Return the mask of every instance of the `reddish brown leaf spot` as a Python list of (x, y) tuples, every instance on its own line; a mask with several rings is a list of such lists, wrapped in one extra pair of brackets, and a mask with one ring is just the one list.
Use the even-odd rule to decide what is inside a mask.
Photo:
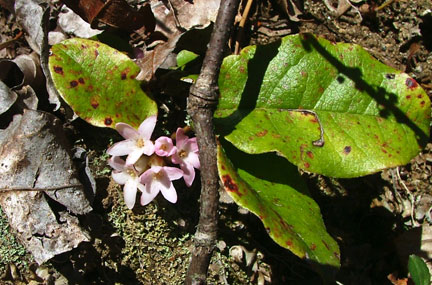
[(132, 75), (131, 74), (130, 79), (135, 79), (136, 77), (136, 75)]
[(59, 74), (61, 75), (65, 75), (64, 74), (62, 67), (58, 66), (54, 66), (54, 71)]
[(85, 82), (83, 78), (81, 76), (78, 80), (78, 81), (80, 84), (84, 84)]
[(293, 244), (291, 240), (288, 240), (284, 243), (289, 247), (291, 247)]
[(420, 104), (421, 107), (424, 107), (425, 103), (425, 101), (421, 101)]
[(317, 246), (315, 245), (317, 244), (311, 244), (310, 248), (311, 250), (315, 250)]
[(97, 109), (99, 105), (99, 103), (95, 98), (91, 98), (91, 106), (95, 109)]
[(303, 71), (301, 71), (301, 75), (302, 77), (306, 77), (307, 76), (307, 72)]
[(224, 165), (221, 166), (222, 170), (225, 170), (226, 169)]
[(304, 165), (305, 168), (309, 168), (310, 166), (310, 165), (307, 161)]
[(236, 192), (238, 195), (238, 187), (236, 183), (234, 182), (230, 176), (230, 175), (227, 174), (222, 176), (223, 183), (226, 190), (232, 192)]
[(411, 99), (411, 95), (407, 95), (406, 98), (407, 100)]
[(417, 98), (421, 99), (423, 97), (422, 94), (418, 94), (420, 95), (417, 95)]
[(386, 151), (384, 148), (381, 148), (381, 150), (383, 153), (387, 153), (387, 149)]
[(105, 125), (110, 126), (112, 123), (112, 119), (109, 117), (107, 117), (107, 119), (106, 117), (104, 121)]
[(410, 89), (413, 89), (417, 87), (418, 85), (418, 84), (415, 80), (411, 78), (407, 78), (405, 82), (406, 86)]
[(128, 67), (124, 69), (121, 73), (121, 79), (124, 80), (126, 79), (129, 72), (130, 72), (130, 68)]
[(265, 227), (265, 228), (266, 231), (269, 235), (271, 231), (269, 227)]
[(282, 136), (279, 134), (273, 133), (272, 136), (273, 138), (278, 139)]
[(263, 131), (256, 133), (257, 138), (258, 137), (262, 137), (265, 136), (268, 132), (268, 130), (263, 130)]
[(96, 50), (94, 51), (95, 59), (99, 56), (99, 52)]
[(306, 154), (310, 159), (313, 159), (314, 158), (314, 154), (310, 151), (307, 151)]
[(351, 152), (351, 146), (345, 146), (343, 152), (346, 156), (347, 155)]
[(75, 80), (74, 80), (70, 82), (70, 86), (73, 88), (77, 86), (78, 86), (78, 82)]

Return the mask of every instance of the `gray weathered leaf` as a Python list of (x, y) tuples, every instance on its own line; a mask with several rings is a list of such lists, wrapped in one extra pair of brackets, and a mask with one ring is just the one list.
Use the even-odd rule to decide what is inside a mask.
[(58, 218), (51, 208), (44, 193), (66, 207), (68, 211), (77, 214), (85, 214), (92, 210), (80, 183), (68, 152), (68, 148), (60, 121), (50, 114), (38, 111), (25, 110), (23, 115), (16, 115), (13, 121), (6, 130), (0, 133), (0, 187), (1, 191), (0, 204), (7, 217), (11, 227), (20, 241), (40, 264), (56, 255), (70, 250), (76, 247), (83, 241), (89, 241), (87, 233), (80, 228), (78, 219), (64, 211), (57, 214)]
[(0, 81), (0, 114), (2, 114), (5, 112), (14, 104), (18, 97), (16, 93), (10, 90), (7, 85)]

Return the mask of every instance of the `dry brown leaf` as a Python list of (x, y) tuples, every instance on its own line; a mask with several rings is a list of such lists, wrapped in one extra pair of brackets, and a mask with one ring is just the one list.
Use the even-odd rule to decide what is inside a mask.
[(392, 273), (387, 276), (388, 280), (394, 285), (408, 285), (408, 278), (398, 279), (397, 276), (396, 276)]
[[(78, 219), (67, 212), (60, 212), (58, 219), (51, 209), (45, 195), (65, 206), (67, 210), (76, 214), (86, 214), (92, 210), (82, 186), (76, 177), (77, 175), (68, 152), (68, 148), (62, 126), (59, 121), (53, 115), (39, 111), (25, 110), (23, 115), (16, 115), (13, 121), (6, 130), (0, 133), (0, 187), (2, 191), (0, 195), (0, 205), (8, 218), (9, 224), (21, 242), (34, 257), (38, 263), (42, 263), (56, 255), (70, 250), (78, 246), (80, 242), (88, 240), (87, 234), (80, 228)], [(21, 191), (25, 189), (53, 189), (57, 187), (59, 191)], [(70, 187), (62, 189), (63, 185)]]
[(189, 30), (193, 28), (203, 28), (207, 27), (210, 23), (215, 21), (220, 4), (220, 0), (195, 0), (190, 2), (183, 0), (169, 0), (170, 5), (171, 5), (179, 24), (183, 30)]
[(115, 28), (122, 29), (128, 31), (134, 31), (140, 29), (144, 29), (144, 33), (150, 33), (154, 30), (155, 24), (155, 20), (149, 4), (144, 5), (140, 11), (136, 11), (124, 0), (110, 0), (106, 1), (98, 0), (63, 0), (61, 1), (90, 24), (92, 28), (103, 28), (99, 25), (102, 24)]
[(296, 22), (300, 21), (299, 16), (301, 16), (303, 13), (304, 8), (304, 4), (303, 0), (275, 0), (275, 2), (278, 6), (286, 15), (292, 21)]
[(157, 20), (155, 31), (150, 37), (153, 40), (148, 45), (142, 57), (136, 60), (141, 69), (140, 73), (137, 77), (138, 80), (150, 81), (156, 71), (167, 59), (176, 47), (177, 43), (182, 35), (189, 30), (194, 29), (199, 29), (207, 27), (216, 18), (220, 0), (213, 0), (209, 1), (201, 0), (196, 0), (192, 2), (181, 0), (171, 0), (163, 2), (158, 0), (152, 0), (151, 3), (152, 10)]

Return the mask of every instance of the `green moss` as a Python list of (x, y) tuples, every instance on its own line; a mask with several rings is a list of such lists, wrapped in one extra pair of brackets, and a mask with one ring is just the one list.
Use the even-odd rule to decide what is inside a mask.
[(133, 212), (129, 210), (125, 207), (120, 194), (118, 199), (109, 214), (109, 218), (116, 230), (118, 235), (121, 236), (125, 243), (121, 253), (121, 260), (119, 265), (128, 267), (134, 271), (138, 280), (144, 284), (183, 284), (189, 257), (189, 247), (191, 240), (189, 233), (177, 231), (174, 225), (170, 224), (157, 214), (159, 206), (155, 203), (139, 208)]
[(28, 265), (30, 262), (30, 257), (27, 253), (25, 249), (16, 239), (14, 235), (10, 232), (10, 228), (6, 217), (0, 207), (0, 275), (4, 274), (6, 269), (7, 265), (12, 263), (16, 265), (20, 269), (28, 269)]
[[(144, 207), (136, 206), (132, 212), (125, 207), (120, 187), (114, 198), (114, 204), (108, 216), (118, 235), (124, 240), (124, 247), (122, 248), (120, 260), (116, 265), (112, 264), (112, 267), (127, 267), (134, 271), (139, 282), (143, 284), (183, 284), (190, 260), (190, 249), (192, 245), (192, 234), (181, 230), (172, 222), (164, 218), (174, 216), (172, 204), (164, 203), (162, 198)], [(227, 250), (221, 252), (215, 249), (209, 270), (208, 284), (226, 284), (224, 280), (228, 280), (230, 284), (250, 284), (248, 275), (243, 268), (238, 267), (230, 258)]]

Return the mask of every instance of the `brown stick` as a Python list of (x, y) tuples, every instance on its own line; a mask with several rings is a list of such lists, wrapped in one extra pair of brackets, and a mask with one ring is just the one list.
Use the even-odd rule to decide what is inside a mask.
[(218, 87), (217, 82), (221, 63), (223, 59), (225, 47), (229, 39), (230, 33), (239, 4), (239, 0), (222, 0), (220, 6), (217, 18), (199, 77), (196, 82), (191, 88), (188, 100), (188, 110), (193, 122), (200, 152), (199, 156), (201, 164), (201, 181), (202, 185), (200, 203), (200, 216), (198, 226), (194, 238), (194, 245), (191, 254), (191, 260), (185, 282), (187, 284), (205, 284), (209, 262), (216, 242), (218, 217), (217, 213), (219, 196), (218, 192), (219, 182), (217, 167), (216, 150), (216, 139), (214, 134), (213, 121), (213, 115), (218, 99)]

